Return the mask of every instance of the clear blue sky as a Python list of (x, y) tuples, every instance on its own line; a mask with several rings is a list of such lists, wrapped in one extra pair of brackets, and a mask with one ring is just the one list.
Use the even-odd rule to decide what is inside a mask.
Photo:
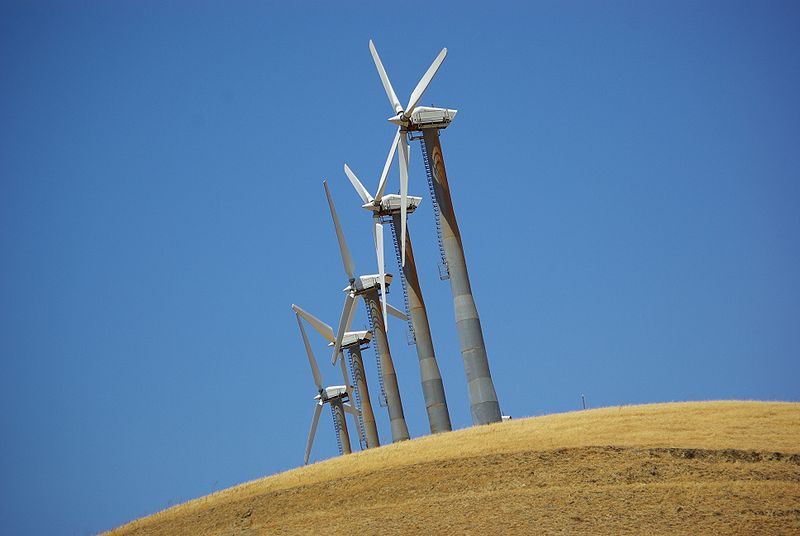
[[(374, 38), (402, 101), (443, 45), (451, 52), (422, 102), (459, 109), (459, 116), (443, 136), (445, 158), (501, 408), (516, 417), (579, 409), (582, 392), (591, 406), (706, 399), (800, 400), (800, 208), (800, 5), (796, 2), (555, 2), (467, 7), (435, 2), (342, 7), (319, 1), (298, 7), (264, 2), (54, 2), (0, 4), (0, 456), (0, 533), (88, 535), (178, 502), (300, 465), (315, 392), (290, 305), (294, 301), (335, 324), (345, 282), (320, 180), (328, 177), (358, 268), (374, 271), (369, 220), (341, 170), (346, 160), (373, 190), (394, 130), (384, 119), (392, 114), (368, 52), (368, 38)], [(454, 426), (471, 424), (448, 284), (438, 279), (434, 226), (418, 146), (411, 147), (411, 192), (426, 197), (410, 225)], [(390, 335), (411, 435), (428, 432), (414, 351), (398, 322)], [(329, 414), (324, 414), (313, 455), (316, 460), (336, 454)], [(382, 440), (389, 441), (386, 413), (378, 412)], [(325, 355), (324, 341), (313, 333), (317, 355)], [(339, 374), (327, 365), (322, 371), (332, 383)], [(374, 352), (367, 352), (368, 372), (374, 372)], [(389, 188), (398, 188), (395, 166)]]

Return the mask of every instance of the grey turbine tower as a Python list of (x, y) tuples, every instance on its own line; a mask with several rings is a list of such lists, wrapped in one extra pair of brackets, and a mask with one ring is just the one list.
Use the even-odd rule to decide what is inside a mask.
[[(385, 394), (393, 442), (406, 440), (410, 437), (404, 415), (400, 393), (386, 332), (386, 310), (388, 306), (386, 299), (386, 287), (391, 281), (391, 276), (384, 273), (355, 277), (355, 266), (344, 236), (326, 181), (323, 181), (324, 187), (340, 250), (344, 268), (350, 284), (343, 290), (346, 294), (343, 308), (334, 345), (332, 360), (334, 362), (342, 347), (344, 335), (346, 331), (358, 298), (363, 298), (371, 324), (373, 336), (375, 340), (381, 384)], [(382, 252), (382, 233), (375, 238)], [(405, 320), (406, 316), (392, 307), (390, 310)], [(382, 290), (383, 304), (377, 289)]]
[[(402, 268), (406, 287), (407, 303), (417, 350), (422, 388), (431, 433), (438, 433), (452, 430), (443, 383), (434, 350), (427, 313), (420, 286), (411, 243), (410, 233), (406, 232), (405, 239), (406, 263)], [(391, 220), (396, 238), (401, 225), (400, 196), (396, 194), (383, 195), (389, 170), (397, 145), (395, 140), (392, 145), (381, 176), (376, 194), (373, 198), (348, 165), (344, 164), (344, 171), (356, 191), (364, 203), (362, 207), (373, 213), (375, 237), (382, 235), (382, 222), (384, 217)], [(413, 213), (421, 201), (420, 197), (408, 196), (407, 201), (407, 214)], [(378, 245), (376, 239), (376, 252), (380, 271), (384, 274), (382, 244)]]
[(315, 385), (319, 393), (314, 398), (316, 402), (306, 447), (304, 459), (304, 465), (308, 462), (322, 408), (325, 404), (329, 404), (332, 412), (334, 427), (336, 431), (340, 454), (351, 454), (350, 440), (344, 416), (345, 411), (358, 416), (358, 410), (349, 403), (348, 386), (343, 385), (323, 387), (321, 374), (307, 338), (300, 316), (296, 316), (302, 336)]
[[(372, 339), (372, 333), (368, 331), (346, 331), (342, 341), (342, 351), (347, 350), (350, 358), (350, 367), (355, 388), (355, 400), (361, 413), (360, 417), (361, 421), (359, 428), (363, 430), (367, 448), (380, 447), (380, 442), (366, 379), (361, 350)], [(292, 309), (305, 320), (332, 345), (335, 343), (335, 336), (331, 327), (298, 306), (293, 304)], [(344, 359), (340, 357), (340, 364), (345, 383), (348, 383), (347, 374)], [(347, 329), (349, 329), (352, 319), (352, 314), (348, 321)]]
[(401, 233), (405, 241), (408, 146), (408, 132), (421, 131), (423, 138), (423, 154), (434, 194), (433, 199), (441, 214), (441, 240), (450, 280), (461, 353), (467, 379), (473, 423), (484, 424), (502, 421), (499, 404), (489, 368), (488, 358), (479, 317), (471, 289), (462, 241), (454, 211), (439, 138), (439, 129), (446, 128), (455, 116), (455, 110), (417, 106), (419, 100), (447, 54), (446, 47), (441, 51), (413, 91), (406, 107), (401, 106), (373, 43), (370, 39), (369, 47), (384, 88), (396, 115), (387, 119), (399, 127), (395, 138), (401, 152), (400, 157)]

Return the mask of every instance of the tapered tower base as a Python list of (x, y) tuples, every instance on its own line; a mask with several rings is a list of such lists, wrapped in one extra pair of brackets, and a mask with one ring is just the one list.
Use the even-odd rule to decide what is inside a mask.
[[(452, 430), (446, 398), (441, 375), (434, 351), (426, 308), (423, 299), (415, 263), (409, 230), (406, 229), (406, 261), (403, 270), (407, 290), (409, 312), (416, 342), (416, 347), (419, 363), (422, 388), (431, 433), (438, 433)], [(396, 235), (401, 224), (399, 212), (392, 215), (394, 228)]]
[(355, 386), (357, 390), (361, 407), (360, 407), (366, 443), (368, 448), (372, 448), (380, 446), (380, 442), (366, 379), (360, 347), (353, 345), (348, 351), (350, 356), (352, 373), (355, 381)]
[(453, 207), (437, 129), (423, 129), (423, 136), (429, 160), (436, 198), (441, 213), (442, 240), (449, 272), (461, 352), (467, 378), (473, 424), (499, 423), (502, 419), (499, 404), (491, 376), (479, 317), (471, 289), (462, 242)]
[(403, 410), (398, 383), (389, 347), (378, 291), (373, 288), (363, 294), (368, 313), (372, 317), (373, 335), (381, 367), (381, 374), (386, 395), (387, 407), (389, 415), (392, 438), (393, 442), (405, 440), (410, 438)]
[(345, 411), (341, 399), (335, 398), (330, 403), (335, 423), (339, 436), (339, 440), (343, 454), (351, 454), (351, 447), (349, 435), (345, 419)]

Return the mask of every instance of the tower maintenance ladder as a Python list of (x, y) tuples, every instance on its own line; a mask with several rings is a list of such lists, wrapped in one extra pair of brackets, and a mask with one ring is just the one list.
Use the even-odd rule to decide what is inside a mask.
[(366, 449), (365, 431), (363, 417), (361, 398), (356, 368), (352, 350), (348, 351), (351, 376), (351, 380), (353, 388), (353, 392), (356, 400), (351, 401), (351, 405), (357, 405), (359, 412), (357, 419), (359, 426), (359, 443), (362, 450)]
[(427, 179), (435, 220), (435, 224), (441, 261), (438, 265), (440, 280), (446, 280), (450, 278), (449, 269), (443, 245), (441, 226), (441, 212), (436, 198), (433, 175), (426, 147), (423, 138), (419, 137), (420, 142), (423, 161), (426, 172)]
[[(379, 349), (377, 343), (375, 343), (374, 348), (376, 358), (377, 370), (380, 388), (380, 394), (378, 397), (380, 407), (387, 408), (388, 404), (385, 391), (385, 387), (383, 379), (381, 362)], [(363, 300), (367, 308), (367, 315), (369, 322), (369, 328), (372, 333), (374, 338), (375, 334), (375, 326), (372, 312), (366, 300)]]
[(332, 420), (334, 425), (336, 439), (339, 455), (343, 455), (343, 448), (341, 440), (341, 431), (340, 427), (345, 423), (340, 423), (335, 409), (333, 404), (329, 404), (331, 411), (332, 416)]
[[(387, 223), (391, 225), (393, 243), (396, 255), (397, 266), (400, 274), (402, 285), (405, 313), (407, 317), (408, 334), (407, 339), (408, 345), (416, 345), (416, 340), (410, 310), (407, 287), (407, 283), (404, 271), (402, 265), (402, 257), (399, 239), (398, 241), (397, 230), (394, 225), (394, 219), (390, 216), (384, 216), (381, 220), (382, 224)], [(383, 320), (388, 321), (388, 319)]]

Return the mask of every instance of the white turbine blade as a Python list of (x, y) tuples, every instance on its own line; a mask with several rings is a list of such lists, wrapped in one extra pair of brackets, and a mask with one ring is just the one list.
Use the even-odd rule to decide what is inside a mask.
[(354, 173), (345, 162), (344, 167), (344, 171), (354, 188), (365, 204), (370, 203), (374, 200)]
[(400, 164), (400, 175), (401, 231), (401, 267), (405, 266), (405, 252), (407, 209), (408, 175), (409, 148), (407, 136), (403, 132), (399, 141), (400, 152), (399, 156)]
[(347, 403), (343, 403), (343, 407), (345, 411), (357, 417), (361, 413), (359, 409)]
[(407, 321), (408, 319), (407, 315), (403, 312), (389, 304), (385, 302), (384, 301), (384, 305), (388, 308), (389, 315), (390, 314), (404, 321)]
[(349, 388), (349, 380), (345, 363), (343, 351), (342, 354), (340, 361), (340, 367), (342, 374), (343, 380), (346, 387)]
[(350, 385), (350, 381), (348, 377), (347, 369), (345, 363), (344, 354), (342, 353), (340, 360), (340, 367), (344, 383), (349, 396), (351, 396), (352, 386)]
[(447, 48), (443, 48), (421, 79), (412, 93), (407, 107), (404, 112), (405, 117), (409, 118), (433, 78), (447, 55)]
[(386, 323), (386, 316), (387, 312), (386, 305), (386, 282), (384, 260), (383, 227), (380, 222), (376, 222), (373, 227), (377, 259), (380, 277), (381, 294), (383, 306), (383, 315), (386, 333), (388, 333), (388, 323)]
[(353, 321), (356, 310), (356, 306), (360, 296), (359, 295), (355, 295), (354, 297), (354, 301), (353, 305), (350, 309), (350, 312), (347, 321), (346, 327), (346, 331), (349, 331)]
[[(353, 388), (350, 382), (348, 375), (347, 368), (345, 363), (344, 352), (341, 352), (340, 357), (340, 367), (342, 374), (344, 384), (348, 397), (351, 401), (355, 400), (353, 393)], [(357, 419), (355, 422), (357, 428), (359, 428)]]
[(335, 364), (341, 349), (342, 342), (347, 326), (347, 322), (350, 317), (352, 309), (354, 305), (354, 297), (352, 293), (348, 292), (346, 296), (341, 316), (337, 335), (334, 343), (334, 347), (332, 357), (332, 364)]
[(292, 304), (292, 308), (294, 312), (302, 317), (324, 337), (324, 338), (330, 342), (334, 342), (335, 338), (332, 327), (323, 322), (313, 315), (307, 312), (295, 304)]
[(304, 465), (307, 465), (310, 454), (317, 427), (323, 403), (321, 401), (316, 404), (309, 434), (306, 447), (304, 461)]
[(323, 181), (323, 182), (330, 211), (334, 224), (345, 271), (351, 281), (354, 277), (355, 266), (345, 239), (338, 216), (336, 212), (330, 192), (327, 185), (327, 181)]
[(314, 355), (308, 340), (300, 315), (296, 313), (296, 317), (302, 336), (314, 380), (316, 386), (318, 390), (322, 390), (322, 378)]
[(402, 112), (402, 107), (395, 93), (389, 80), (388, 76), (382, 63), (372, 40), (370, 40), (369, 45), (370, 51), (377, 69), (383, 85), (391, 105), (396, 113)]
[(399, 128), (393, 140), (385, 165), (383, 169), (376, 194), (374, 200), (376, 202), (380, 202), (384, 193), (386, 182), (391, 164), (394, 158), (400, 134), (400, 128)]

